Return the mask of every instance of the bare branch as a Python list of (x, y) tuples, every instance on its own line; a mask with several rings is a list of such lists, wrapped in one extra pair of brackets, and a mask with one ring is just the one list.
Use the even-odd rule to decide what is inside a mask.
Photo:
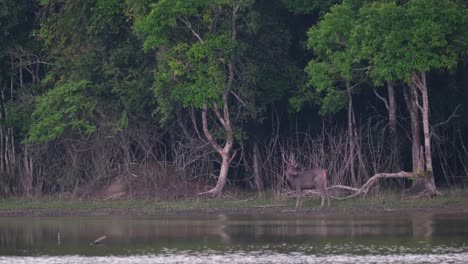
[(223, 126), (225, 129), (226, 127), (226, 122), (222, 116), (221, 115), (218, 109), (218, 105), (215, 103), (213, 103), (213, 107), (212, 108), (216, 116), (220, 122)]
[(349, 190), (357, 192), (361, 191), (360, 190), (359, 188), (356, 188), (344, 185), (333, 185), (335, 186), (330, 186), (332, 187), (327, 188), (328, 190), (335, 189), (342, 189)]
[(223, 154), (223, 150), (219, 144), (216, 141), (211, 133), (208, 128), (208, 122), (207, 117), (208, 107), (205, 105), (202, 111), (202, 116), (203, 130), (206, 138), (211, 145), (218, 153), (222, 155)]
[(433, 128), (449, 123), (451, 119), (455, 117), (459, 117), (456, 113), (461, 105), (460, 104), (458, 105), (457, 106), (454, 111), (451, 115), (447, 120), (434, 125), (433, 124)]
[[(345, 197), (339, 198), (336, 199), (343, 200), (355, 197), (361, 194), (366, 195), (372, 185), (376, 183), (378, 179), (383, 178), (408, 178), (412, 176), (414, 174), (411, 172), (407, 172), (401, 171), (397, 173), (380, 173), (376, 174), (369, 179), (364, 185), (353, 194)], [(346, 189), (351, 190), (352, 188), (345, 186), (333, 186), (329, 188), (342, 188)]]
[(238, 150), (235, 150), (232, 155), (230, 159), (229, 158), (229, 162), (230, 164), (235, 157), (236, 157)]
[(232, 91), (230, 91), (231, 95), (232, 93), (236, 99), (245, 107), (246, 107), (245, 101), (244, 103), (243, 101), (237, 94)]
[(389, 109), (389, 107), (387, 99), (380, 95), (374, 87), (373, 91), (377, 98), (379, 98), (384, 103), (387, 110)]
[(178, 19), (183, 22), (192, 33), (198, 40), (203, 46), (204, 44), (204, 42), (200, 35), (193, 29), (192, 25), (189, 20), (180, 16), (177, 16)]

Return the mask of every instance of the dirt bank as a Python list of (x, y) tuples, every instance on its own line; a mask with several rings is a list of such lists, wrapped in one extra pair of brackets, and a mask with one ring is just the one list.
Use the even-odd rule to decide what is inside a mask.
[(24, 209), (0, 210), (0, 217), (48, 217), (71, 216), (147, 216), (170, 215), (191, 215), (198, 216), (219, 214), (246, 215), (264, 214), (279, 215), (293, 215), (300, 216), (315, 215), (319, 216), (330, 215), (373, 215), (407, 213), (421, 213), (444, 214), (468, 214), (468, 208), (447, 207), (435, 208), (397, 208), (393, 209), (389, 208), (383, 209), (354, 209), (345, 211), (332, 209), (325, 210), (311, 209), (304, 209), (297, 211), (290, 208), (280, 206), (278, 207), (261, 207), (239, 208), (228, 209), (224, 208), (170, 209), (127, 208), (123, 209), (119, 208), (79, 209)]

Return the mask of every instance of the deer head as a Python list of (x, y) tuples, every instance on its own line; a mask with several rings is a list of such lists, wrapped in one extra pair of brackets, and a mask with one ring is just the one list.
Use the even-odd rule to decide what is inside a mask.
[(295, 158), (293, 154), (288, 155), (290, 156), (285, 156), (283, 152), (282, 154), (282, 158), (286, 165), (286, 174), (289, 178), (291, 176), (293, 177), (297, 175), (299, 170), (299, 166), (295, 159)]

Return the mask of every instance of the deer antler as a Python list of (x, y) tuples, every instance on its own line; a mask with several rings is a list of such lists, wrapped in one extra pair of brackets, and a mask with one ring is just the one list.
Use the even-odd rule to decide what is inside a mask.
[(290, 162), (287, 160), (287, 156), (286, 158), (285, 155), (283, 151), (281, 152), (282, 158), (284, 163), (288, 164)]
[(297, 165), (297, 163), (295, 157), (293, 153), (292, 152), (289, 156), (288, 165), (294, 167), (298, 166)]

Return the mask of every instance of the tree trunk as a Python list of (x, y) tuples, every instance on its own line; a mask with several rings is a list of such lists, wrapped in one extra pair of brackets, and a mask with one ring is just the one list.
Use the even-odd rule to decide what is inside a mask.
[(428, 94), (427, 89), (426, 76), (425, 72), (421, 72), (421, 76), (419, 76), (415, 73), (412, 74), (412, 81), (419, 90), (421, 94), (422, 102), (422, 107), (420, 107), (422, 117), (424, 136), (424, 149), (425, 167), (427, 172), (432, 172), (431, 144), (431, 140), (429, 120), (429, 105)]
[(213, 108), (213, 109), (218, 119), (224, 127), (226, 138), (225, 145), (223, 149), (216, 141), (211, 133), (208, 128), (208, 108), (206, 105), (202, 111), (202, 117), (203, 129), (205, 136), (212, 147), (220, 154), (222, 158), (222, 162), (219, 175), (216, 186), (210, 190), (206, 192), (198, 194), (201, 195), (207, 194), (219, 198), (222, 194), (222, 192), (226, 183), (229, 169), (231, 161), (234, 156), (235, 155), (231, 156), (231, 151), (233, 144), (233, 131), (230, 123), (229, 110), (227, 104), (227, 92), (223, 93), (224, 109), (224, 117), (219, 113), (216, 103)]
[[(234, 61), (231, 57), (227, 64), (228, 74), (228, 78), (222, 96), (222, 100), (223, 104), (222, 108), (223, 112), (220, 112), (216, 103), (213, 103), (212, 108), (218, 120), (223, 126), (225, 134), (225, 143), (224, 148), (220, 146), (209, 130), (208, 125), (208, 105), (204, 105), (202, 112), (202, 117), (203, 131), (206, 138), (210, 144), (222, 157), (222, 162), (219, 175), (216, 186), (207, 192), (199, 193), (199, 195), (210, 195), (218, 198), (221, 196), (227, 180), (230, 164), (236, 153), (231, 155), (234, 139), (233, 131), (230, 118), (229, 103), (229, 95), (234, 84), (235, 73), (234, 72)], [(231, 25), (231, 39), (236, 41), (237, 31), (236, 21), (237, 19), (237, 13), (240, 7), (238, 3), (233, 5)], [(202, 45), (205, 44), (198, 34), (194, 33)]]
[(33, 163), (33, 159), (29, 150), (29, 148), (26, 144), (24, 147), (23, 154), (23, 164), (24, 170), (21, 176), (22, 180), (22, 185), (23, 191), (27, 198), (33, 197), (33, 184), (34, 176), (33, 172), (34, 168)]
[(355, 160), (356, 142), (354, 124), (354, 115), (353, 108), (352, 97), (349, 90), (349, 95), (348, 116), (348, 126), (349, 148), (349, 153), (348, 162), (350, 167), (351, 179), (351, 185), (353, 186), (357, 186), (357, 182), (355, 170)]
[(410, 116), (411, 121), (412, 143), (412, 168), (414, 173), (422, 172), (423, 169), (421, 165), (419, 152), (420, 140), (419, 118), (419, 114), (417, 104), (418, 97), (416, 91), (412, 85), (410, 84), (408, 88), (408, 93), (405, 89), (405, 98)]
[(398, 145), (397, 130), (396, 113), (396, 109), (395, 94), (393, 84), (391, 81), (387, 81), (388, 101), (388, 108), (389, 122), (389, 126), (391, 141), (391, 145), (393, 156), (393, 167), (394, 171), (399, 171), (400, 169), (400, 158)]
[(261, 178), (260, 160), (260, 156), (258, 148), (258, 144), (255, 142), (254, 141), (252, 154), (253, 158), (253, 165), (254, 179), (257, 192), (258, 196), (261, 197), (262, 195), (263, 190), (263, 186)]
[[(432, 166), (430, 133), (429, 120), (429, 105), (425, 72), (421, 72), (421, 77), (414, 73), (413, 72), (410, 85), (410, 89), (412, 105), (413, 110), (417, 112), (418, 108), (421, 113), (422, 118), (424, 137), (424, 148), (418, 148), (418, 157), (417, 170), (413, 170), (415, 174), (416, 178), (411, 188), (411, 192), (415, 192), (427, 196), (433, 197), (442, 194), (437, 191), (434, 180)], [(420, 100), (418, 90), (421, 93), (422, 105), (420, 105)], [(415, 146), (415, 142), (413, 142), (413, 149)], [(415, 158), (413, 153), (413, 163)], [(418, 139), (419, 137), (419, 130), (418, 132)]]
[(226, 184), (230, 164), (230, 160), (228, 155), (222, 155), (222, 162), (219, 175), (216, 186), (208, 192), (215, 196), (213, 197), (219, 198), (222, 196), (222, 192)]

